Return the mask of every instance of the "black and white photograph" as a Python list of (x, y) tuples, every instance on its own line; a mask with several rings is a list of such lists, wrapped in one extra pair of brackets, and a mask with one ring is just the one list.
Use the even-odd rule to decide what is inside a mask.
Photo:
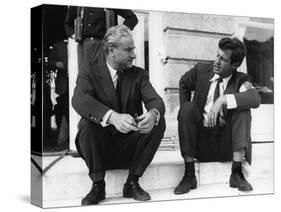
[(109, 8), (46, 4), (31, 9), (31, 141), (31, 160), (32, 164), (31, 189), (31, 203), (44, 208), (85, 205), (128, 203), (138, 202), (266, 194), (273, 194), (273, 159), (274, 51), (274, 18), (154, 11), (133, 9)]
[[(230, 207), (231, 211), (254, 207), (264, 210), (269, 202), (276, 204), (278, 189), (278, 154), (276, 132), (278, 89), (278, 69), (275, 62), (278, 39), (278, 18), (275, 14), (254, 12), (255, 6), (239, 13), (235, 5), (233, 12), (229, 9), (234, 2), (227, 2), (217, 7), (226, 9), (216, 10), (216, 3), (188, 10), (188, 3), (169, 4), (166, 8), (162, 5), (142, 6), (138, 4), (88, 2), (82, 1), (66, 1), (32, 2), (23, 7), (28, 17), (26, 25), (19, 24), (19, 30), (26, 26), (29, 31), (25, 45), (27, 57), (24, 62), (6, 62), (10, 66), (22, 64), (26, 77), (23, 87), (19, 83), (13, 95), (19, 102), (7, 105), (15, 116), (22, 114), (28, 120), (17, 120), (5, 121), (14, 131), (3, 130), (15, 139), (4, 136), (6, 142), (13, 142), (11, 147), (5, 148), (8, 170), (4, 175), (17, 179), (5, 193), (10, 194), (19, 189), (21, 205), (26, 204), (33, 208), (81, 210), (127, 210), (131, 211), (156, 210), (193, 210), (198, 207), (224, 209)], [(20, 149), (26, 153), (24, 159), (15, 152)], [(25, 55), (14, 50), (15, 58)], [(21, 39), (19, 35), (13, 42), (18, 43)], [(23, 131), (29, 131), (27, 140), (24, 135)], [(18, 144), (25, 142), (25, 150)], [(17, 165), (8, 165), (11, 160)], [(18, 91), (27, 93), (22, 96)], [(19, 184), (30, 190), (22, 189)], [(20, 100), (25, 96), (27, 101)]]
[(274, 19), (270, 18), (154, 11), (46, 4), (31, 9), (31, 167), (31, 200), (33, 204), (46, 208), (68, 206), (106, 204), (232, 196), (239, 195), (268, 194), (273, 193), (273, 156), (274, 54)]

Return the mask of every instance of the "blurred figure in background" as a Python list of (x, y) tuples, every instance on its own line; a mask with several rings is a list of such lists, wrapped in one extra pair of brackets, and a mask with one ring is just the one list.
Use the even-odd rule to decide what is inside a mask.
[[(117, 25), (117, 15), (118, 15), (124, 18), (123, 24), (130, 28), (132, 31), (139, 21), (136, 16), (131, 10), (117, 9), (112, 9), (89, 7), (83, 7), (69, 6), (65, 21), (65, 30), (68, 36), (69, 37), (75, 39), (79, 43), (78, 48), (78, 64), (79, 72), (83, 71), (83, 67), (84, 65), (88, 66), (90, 64), (100, 64), (104, 62), (105, 58), (104, 53), (102, 47), (102, 40), (108, 28), (112, 26)], [(80, 18), (79, 26), (76, 26), (75, 25), (75, 19)], [(76, 27), (79, 29), (74, 29)], [(76, 35), (79, 33), (81, 35)]]

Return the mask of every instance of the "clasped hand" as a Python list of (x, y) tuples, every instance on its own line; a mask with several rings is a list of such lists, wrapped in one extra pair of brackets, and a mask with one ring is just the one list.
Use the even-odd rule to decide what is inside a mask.
[(227, 104), (225, 103), (226, 101), (225, 96), (220, 96), (214, 103), (211, 108), (208, 115), (208, 123), (207, 121), (208, 127), (215, 127), (218, 115), (219, 115), (220, 111), (221, 108), (223, 104)]
[(149, 133), (153, 128), (155, 124), (156, 120), (156, 113), (152, 111), (148, 111), (150, 112), (147, 112), (143, 114), (139, 117), (138, 118), (138, 122), (139, 120), (137, 127), (141, 134), (142, 133)]
[(156, 118), (156, 114), (152, 111), (147, 112), (138, 117), (138, 124), (130, 114), (120, 114), (116, 112), (113, 111), (110, 116), (108, 120), (108, 123), (114, 125), (117, 130), (122, 133), (127, 133), (131, 131), (138, 131), (141, 133), (147, 133), (151, 131), (155, 123)]

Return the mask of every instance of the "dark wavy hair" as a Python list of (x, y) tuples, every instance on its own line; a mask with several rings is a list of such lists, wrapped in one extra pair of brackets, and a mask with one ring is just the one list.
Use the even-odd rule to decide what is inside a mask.
[(238, 67), (240, 66), (246, 54), (245, 46), (244, 46), (243, 42), (239, 40), (239, 39), (235, 37), (231, 38), (227, 37), (225, 37), (220, 40), (218, 45), (220, 49), (225, 50), (231, 50), (232, 54), (231, 55), (231, 64), (236, 63), (238, 63)]

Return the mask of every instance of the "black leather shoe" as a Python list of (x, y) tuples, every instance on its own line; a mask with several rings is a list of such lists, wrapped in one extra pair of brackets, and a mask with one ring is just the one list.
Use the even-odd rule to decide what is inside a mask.
[(253, 189), (251, 185), (245, 178), (242, 172), (237, 172), (239, 173), (232, 173), (230, 177), (229, 183), (230, 187), (234, 188), (238, 188), (238, 190), (243, 191), (252, 191)]
[(105, 199), (105, 183), (93, 183), (92, 187), (89, 193), (82, 199), (81, 204), (84, 205), (91, 205), (98, 204), (100, 201)]
[(184, 194), (189, 192), (191, 188), (192, 189), (198, 188), (197, 187), (197, 183), (196, 176), (194, 175), (184, 175), (181, 181), (177, 187), (175, 188), (174, 193), (175, 194)]
[(146, 201), (151, 199), (150, 194), (145, 191), (141, 188), (138, 182), (130, 181), (125, 183), (123, 189), (123, 197), (128, 198), (132, 198), (138, 201)]

